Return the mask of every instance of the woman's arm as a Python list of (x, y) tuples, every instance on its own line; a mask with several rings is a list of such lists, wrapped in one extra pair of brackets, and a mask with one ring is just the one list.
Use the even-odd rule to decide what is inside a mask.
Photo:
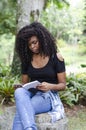
[(21, 83), (24, 84), (29, 82), (29, 78), (27, 74), (22, 74), (21, 79)]
[(50, 89), (53, 90), (59, 90), (57, 91), (64, 90), (66, 87), (66, 73), (64, 72), (60, 73), (58, 73), (57, 76), (58, 84), (52, 85), (54, 84), (51, 84)]
[(38, 89), (44, 91), (45, 92), (51, 90), (57, 91), (64, 90), (66, 87), (66, 73), (64, 72), (60, 73), (58, 73), (57, 76), (58, 84), (53, 84), (45, 82), (41, 82), (43, 83), (37, 87)]
[(21, 85), (20, 83), (18, 84), (14, 84), (14, 89), (16, 90), (18, 88), (22, 87), (22, 85), (28, 82), (29, 82), (29, 78), (27, 74), (23, 74), (21, 77)]

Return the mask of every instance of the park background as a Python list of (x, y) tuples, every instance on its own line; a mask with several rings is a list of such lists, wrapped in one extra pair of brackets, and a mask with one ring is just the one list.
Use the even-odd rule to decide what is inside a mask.
[(67, 87), (65, 91), (60, 92), (60, 96), (65, 107), (69, 120), (69, 122), (70, 130), (85, 130), (86, 128), (86, 1), (84, 0), (66, 0), (68, 1), (62, 0), (31, 0), (21, 0), (21, 2), (18, 1), (20, 0), (1, 0), (0, 3), (0, 101), (1, 105), (3, 105), (8, 106), (14, 104), (14, 99), (13, 95), (14, 91), (13, 88), (13, 84), (18, 83), (20, 80), (20, 63), (17, 55), (14, 49), (15, 47), (15, 38), (16, 34), (20, 28), (21, 28), (25, 25), (31, 23), (31, 22), (36, 20), (41, 22), (53, 35), (56, 39), (58, 48), (65, 60), (67, 77)]

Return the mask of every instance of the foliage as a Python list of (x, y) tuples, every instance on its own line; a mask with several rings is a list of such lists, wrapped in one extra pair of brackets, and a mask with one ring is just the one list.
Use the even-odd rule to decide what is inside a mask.
[(0, 102), (3, 103), (7, 103), (15, 101), (14, 100), (14, 96), (13, 98), (14, 92), (13, 84), (17, 83), (18, 82), (19, 82), (18, 78), (19, 80), (18, 76), (14, 77), (13, 78), (10, 74), (10, 67), (6, 66), (0, 65)]
[(67, 78), (67, 87), (65, 91), (60, 92), (60, 96), (63, 102), (69, 105), (70, 106), (75, 105), (73, 104), (78, 104), (82, 97), (82, 99), (85, 99), (86, 97), (86, 73), (79, 73), (81, 74), (73, 75), (75, 74), (70, 74)]
[(13, 102), (13, 98), (14, 90), (12, 85), (13, 85), (15, 79), (14, 78), (12, 79), (7, 79), (6, 77), (2, 78), (4, 79), (0, 78), (0, 91), (1, 99), (1, 103), (4, 103)]
[[(71, 9), (67, 7), (69, 7), (66, 1), (67, 0), (45, 0), (47, 1), (47, 5), (43, 13), (44, 14), (41, 14), (39, 19), (52, 33), (57, 39), (61, 39), (66, 40), (66, 43), (74, 43), (75, 40), (80, 36), (82, 32), (81, 28), (82, 10), (82, 6), (79, 7), (81, 8)], [(7, 36), (9, 36), (8, 34), (15, 35), (16, 27), (16, 19), (17, 11), (16, 13), (17, 1), (15, 0), (1, 0), (0, 7), (0, 17), (1, 15), (0, 21), (1, 25), (0, 26), (0, 34), (7, 34)], [(1, 41), (0, 47), (4, 52), (6, 51), (6, 53), (4, 53), (3, 54), (2, 58), (0, 58), (3, 63), (5, 63), (9, 62), (9, 66), (12, 60), (12, 53), (14, 51), (9, 49), (13, 49), (13, 45), (15, 45), (9, 42), (7, 42), (5, 43), (3, 40), (3, 45)], [(20, 66), (16, 64), (20, 62), (18, 60), (17, 62), (17, 57), (16, 55), (13, 59), (13, 63), (14, 61), (12, 68), (16, 67), (15, 68), (12, 72), (15, 74), (17, 74), (19, 73), (19, 69), (16, 69), (20, 67)], [(3, 58), (7, 56), (5, 55), (9, 56), (7, 58)], [(6, 50), (4, 51), (3, 48)], [(12, 38), (11, 36), (10, 40)], [(5, 45), (5, 49), (4, 46), (5, 44), (6, 46)], [(0, 54), (2, 53), (1, 51)], [(10, 43), (10, 45), (8, 44)], [(15, 60), (16, 58), (16, 62)], [(6, 39), (7, 41), (7, 38)], [(15, 56), (15, 53), (14, 54)], [(15, 72), (17, 73), (14, 73)]]
[[(60, 96), (62, 101), (70, 106), (75, 105), (73, 104), (83, 103), (79, 101), (84, 101), (81, 99), (86, 99), (86, 73), (80, 73), (76, 75), (72, 74), (68, 75), (67, 78), (67, 87), (65, 91), (58, 92), (60, 93)], [(1, 97), (0, 102), (2, 103), (6, 103), (13, 102), (14, 100), (14, 96), (13, 98), (14, 92), (13, 84), (14, 84), (19, 82), (19, 78), (18, 76), (14, 77), (13, 78), (11, 74), (10, 76), (10, 67), (6, 66), (0, 65), (0, 99)]]
[(77, 42), (78, 38), (79, 40), (82, 33), (82, 24), (83, 12), (82, 8), (74, 8), (70, 6), (69, 8), (65, 7), (60, 10), (58, 9), (56, 5), (52, 3), (52, 4), (45, 9), (40, 16), (40, 20), (48, 29), (54, 36), (55, 37), (58, 39), (62, 39), (66, 41), (67, 41), (67, 43), (71, 44), (71, 43), (75, 44), (73, 43)]
[(79, 46), (77, 46), (77, 54), (80, 56), (84, 56), (86, 53), (86, 49), (85, 44), (79, 44)]
[[(65, 46), (63, 45), (65, 47), (60, 47), (60, 51), (63, 56), (65, 60), (66, 65), (69, 71), (73, 73), (74, 72), (75, 73), (77, 70), (79, 74), (80, 70), (81, 72), (85, 72), (86, 70), (86, 69), (81, 67), (82, 64), (86, 64), (85, 60), (86, 58), (86, 49), (85, 45), (79, 45), (81, 44), (76, 45), (78, 44), (70, 45), (66, 44)], [(76, 68), (76, 71), (75, 70)]]
[(12, 34), (8, 35), (5, 34), (1, 36), (0, 39), (0, 55), (1, 55), (0, 59), (0, 63), (6, 64), (7, 65), (11, 65), (13, 55), (14, 45), (15, 40), (15, 36), (11, 35)]
[(66, 6), (69, 6), (69, 4), (67, 0), (47, 0), (46, 3), (46, 8), (50, 6), (52, 3), (56, 5), (57, 7), (57, 8), (61, 9)]
[(0, 77), (4, 77), (8, 75), (9, 75), (10, 71), (10, 67), (9, 66), (5, 66), (1, 64), (0, 65)]
[(82, 35), (78, 43), (81, 45), (84, 44), (82, 45), (86, 45), (86, 35)]
[(57, 39), (57, 43), (59, 48), (62, 48), (66, 46), (66, 42), (62, 39)]
[[(1, 0), (0, 3), (0, 35), (5, 34), (9, 34), (7, 33), (11, 34), (10, 33), (14, 35), (15, 35), (16, 29), (16, 20), (17, 10), (16, 12), (17, 6), (17, 0)], [(63, 8), (64, 6), (68, 6), (69, 5), (67, 1), (65, 0), (54, 0), (54, 5), (55, 3), (58, 8)], [(46, 5), (45, 7), (47, 8), (48, 5), (49, 7), (49, 4), (53, 1), (51, 0), (46, 0), (45, 6)], [(28, 6), (29, 8), (29, 5)]]
[[(85, 36), (86, 38), (86, 0), (84, 0), (84, 9), (82, 10), (84, 10), (83, 23), (83, 33)], [(86, 39), (85, 38), (85, 40), (86, 40)], [(85, 41), (85, 43), (86, 43), (86, 42)]]
[(16, 26), (16, 1), (12, 0), (14, 1), (8, 0), (1, 0), (0, 3), (0, 35), (3, 34), (9, 34), (7, 33), (11, 34), (9, 33), (14, 34), (15, 34)]

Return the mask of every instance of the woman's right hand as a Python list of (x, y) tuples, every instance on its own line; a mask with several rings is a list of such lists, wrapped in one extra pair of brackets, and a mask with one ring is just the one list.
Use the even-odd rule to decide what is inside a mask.
[(45, 92), (49, 91), (51, 88), (52, 84), (46, 82), (42, 82), (41, 84), (37, 86), (37, 90), (38, 89)]
[(16, 91), (17, 88), (21, 88), (22, 86), (22, 84), (14, 84), (13, 86)]

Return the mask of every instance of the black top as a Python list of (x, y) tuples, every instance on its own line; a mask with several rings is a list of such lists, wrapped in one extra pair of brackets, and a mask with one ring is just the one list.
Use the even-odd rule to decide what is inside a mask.
[(58, 55), (55, 55), (51, 57), (48, 62), (44, 67), (40, 68), (34, 68), (31, 63), (28, 65), (23, 65), (22, 63), (22, 69), (21, 70), (22, 74), (28, 74), (29, 78), (30, 76), (31, 81), (37, 80), (41, 82), (46, 81), (44, 82), (53, 83), (58, 83), (57, 78), (57, 73), (65, 72), (65, 65), (64, 61), (60, 61), (57, 56)]

